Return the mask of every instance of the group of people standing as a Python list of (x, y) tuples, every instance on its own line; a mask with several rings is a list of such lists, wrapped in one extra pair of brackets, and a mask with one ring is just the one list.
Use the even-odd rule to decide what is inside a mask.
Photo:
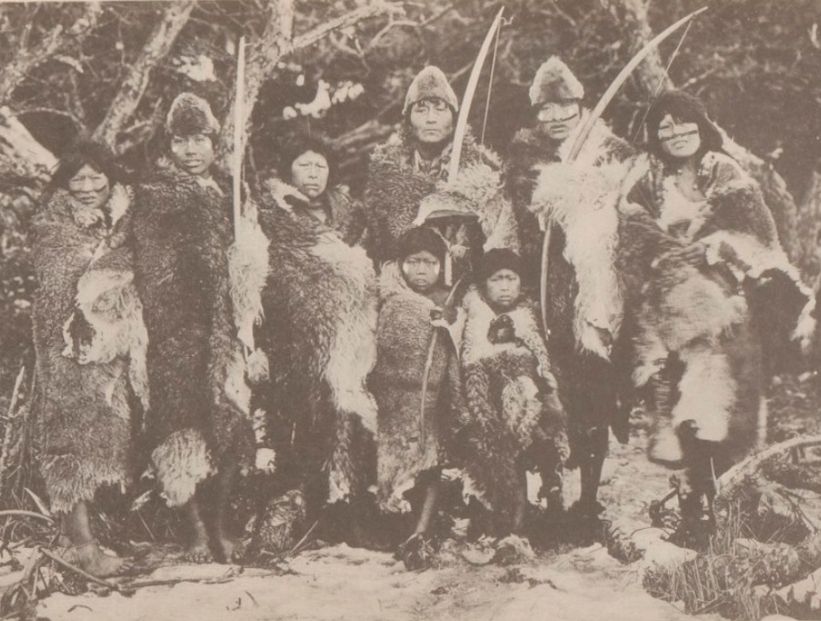
[(187, 558), (229, 560), (236, 554), (226, 510), (240, 471), (273, 469), (271, 489), (299, 489), (310, 512), (331, 504), (356, 505), (373, 496), (381, 512), (413, 514), (414, 526), (400, 536), (398, 551), (409, 567), (422, 566), (435, 547), (433, 525), (442, 501), (442, 470), (458, 470), (474, 529), (497, 537), (523, 532), (528, 507), (527, 472), (541, 475), (541, 496), (549, 511), (563, 512), (563, 471), (579, 467), (582, 496), (571, 509), (586, 517), (598, 514), (597, 490), (611, 431), (627, 442), (630, 411), (641, 401), (653, 415), (650, 459), (690, 469), (691, 484), (682, 495), (682, 511), (700, 521), (714, 491), (713, 478), (760, 439), (765, 357), (814, 330), (812, 298), (781, 250), (771, 215), (756, 183), (722, 148), (722, 137), (699, 101), (680, 91), (661, 94), (646, 119), (647, 153), (640, 152), (597, 120), (579, 149), (572, 149), (589, 117), (583, 86), (560, 59), (552, 56), (537, 71), (529, 92), (534, 121), (515, 135), (503, 159), (466, 132), (458, 166), (451, 166), (459, 101), (441, 69), (426, 66), (409, 86), (398, 132), (373, 151), (361, 200), (340, 183), (333, 155), (324, 141), (310, 137), (285, 150), (277, 177), (243, 189), (243, 214), (232, 224), (232, 187), (214, 163), (219, 125), (206, 101), (188, 92), (174, 100), (166, 120), (167, 151), (149, 175), (130, 185), (102, 146), (82, 141), (62, 159), (36, 215), (34, 254), (39, 287), (34, 307), (40, 463), (52, 509), (63, 515), (61, 536), (86, 570), (102, 576), (122, 570), (122, 560), (103, 553), (89, 526), (88, 504), (102, 484), (127, 484), (148, 465), (168, 505), (182, 508), (192, 532)]

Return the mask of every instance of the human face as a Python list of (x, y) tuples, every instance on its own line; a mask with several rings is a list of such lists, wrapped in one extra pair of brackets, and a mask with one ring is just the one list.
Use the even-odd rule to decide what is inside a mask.
[(87, 207), (96, 209), (102, 207), (108, 199), (110, 194), (110, 184), (107, 176), (103, 173), (98, 171), (86, 163), (77, 172), (68, 182), (68, 188), (70, 193), (78, 202)]
[(438, 280), (440, 269), (440, 263), (436, 256), (428, 251), (424, 250), (408, 255), (402, 263), (402, 270), (405, 278), (411, 288), (418, 293), (425, 293), (432, 289)]
[(411, 106), (410, 115), (410, 122), (414, 138), (423, 144), (438, 144), (450, 138), (453, 131), (453, 113), (449, 106), (440, 98), (420, 100)]
[(203, 175), (207, 174), (215, 158), (214, 147), (210, 137), (205, 134), (193, 134), (186, 136), (172, 135), (170, 146), (171, 153), (176, 164), (191, 175)]
[(544, 103), (536, 115), (544, 132), (552, 139), (558, 141), (562, 141), (567, 138), (570, 133), (580, 121), (581, 108), (578, 100), (574, 100), (553, 101)]
[(307, 151), (295, 159), (291, 166), (291, 179), (294, 186), (309, 199), (313, 199), (321, 195), (326, 189), (329, 176), (329, 167), (326, 158), (321, 154), (311, 151)]
[(516, 305), (521, 293), (521, 281), (519, 275), (511, 269), (504, 268), (495, 272), (486, 279), (485, 286), (485, 293), (488, 300), (492, 306), (506, 311)]
[(662, 150), (667, 154), (676, 159), (686, 159), (693, 156), (701, 146), (701, 139), (698, 124), (694, 122), (675, 121), (671, 115), (667, 114), (662, 119), (658, 128), (658, 137)]

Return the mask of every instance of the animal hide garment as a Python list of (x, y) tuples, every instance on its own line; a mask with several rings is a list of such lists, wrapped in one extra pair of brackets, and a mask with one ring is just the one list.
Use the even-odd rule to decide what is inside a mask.
[[(98, 269), (110, 259), (107, 242), (108, 230), (102, 210), (93, 210), (74, 201), (66, 190), (57, 190), (40, 209), (34, 220), (33, 260), (38, 283), (33, 310), (33, 327), (39, 394), (33, 414), (38, 428), (39, 461), (52, 511), (67, 512), (79, 501), (90, 501), (99, 487), (106, 484), (125, 485), (130, 478), (131, 428), (131, 411), (129, 403), (129, 362), (125, 355), (135, 346), (139, 351), (142, 339), (138, 302), (131, 288), (130, 266), (127, 257), (114, 257), (110, 268)], [(124, 187), (114, 186), (107, 208), (113, 220), (119, 219), (128, 208), (128, 193)], [(88, 312), (70, 331), (68, 345), (64, 339), (64, 325), (74, 316), (77, 303)], [(140, 373), (136, 364), (130, 372), (135, 391), (142, 396)]]
[(481, 499), (487, 506), (504, 514), (513, 509), (521, 468), (544, 471), (555, 467), (550, 462), (564, 462), (568, 456), (565, 413), (558, 398), (558, 389), (551, 371), (545, 343), (539, 328), (533, 304), (523, 301), (510, 311), (497, 316), (474, 285), (466, 294), (463, 303), (466, 313), (461, 359), (467, 417), (464, 468), (477, 488), (483, 491)]

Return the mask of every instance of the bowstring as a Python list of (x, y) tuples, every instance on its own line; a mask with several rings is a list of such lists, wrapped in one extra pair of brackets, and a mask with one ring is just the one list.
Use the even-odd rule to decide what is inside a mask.
[(496, 62), (499, 43), (501, 31), (504, 21), (503, 19), (499, 25), (495, 37), (494, 49), (491, 64), (484, 114), (482, 128), (480, 138), (480, 143), (483, 147), (485, 140), (485, 135), (489, 113), (489, 109)]
[[(684, 31), (665, 68), (665, 75), (669, 80), (669, 72), (693, 23), (693, 19), (687, 23)], [(630, 142), (634, 144), (639, 133), (643, 128), (652, 104), (647, 105), (640, 122), (636, 128)], [(652, 102), (656, 100), (664, 86), (664, 81), (661, 80), (649, 101)]]

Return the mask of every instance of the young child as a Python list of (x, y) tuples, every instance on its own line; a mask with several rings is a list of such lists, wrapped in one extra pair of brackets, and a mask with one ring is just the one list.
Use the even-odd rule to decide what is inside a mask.
[(542, 495), (546, 496), (551, 509), (561, 508), (561, 484), (562, 466), (569, 454), (564, 412), (558, 398), (556, 382), (551, 372), (544, 338), (538, 322), (535, 305), (521, 294), (521, 264), (518, 256), (509, 249), (492, 249), (480, 261), (475, 281), (466, 294), (463, 303), (466, 312), (461, 361), (468, 418), (465, 430), (465, 469), (482, 496), (481, 501), (492, 513), (494, 534), (501, 536), (522, 531), (527, 503), (526, 471), (537, 470), (542, 474)]
[[(446, 306), (448, 291), (442, 281), (442, 268), (447, 248), (437, 231), (425, 227), (411, 229), (400, 238), (395, 261), (385, 263), (380, 278), (380, 308), (377, 333), (377, 362), (371, 377), (371, 386), (378, 405), (377, 461), (379, 506), (382, 510), (393, 513), (404, 513), (412, 510), (417, 517), (414, 532), (400, 547), (399, 554), (409, 569), (423, 567), (433, 550), (433, 541), (430, 535), (431, 523), (436, 511), (445, 444), (445, 430), (449, 428), (450, 399), (457, 394), (458, 369), (454, 347), (447, 332), (441, 327), (443, 318), (454, 320), (455, 310)], [(428, 361), (427, 355), (435, 329), (439, 330), (432, 358)], [(427, 362), (430, 368), (423, 406), (423, 378)]]

